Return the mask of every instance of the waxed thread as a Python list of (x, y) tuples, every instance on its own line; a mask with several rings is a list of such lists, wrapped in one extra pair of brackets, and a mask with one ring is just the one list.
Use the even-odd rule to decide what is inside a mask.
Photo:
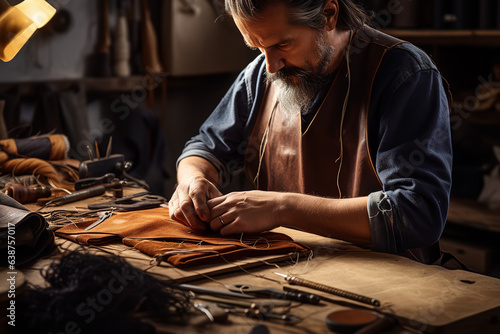
[(348, 101), (350, 93), (351, 84), (350, 61), (350, 49), (352, 41), (352, 30), (350, 33), (350, 38), (347, 49), (346, 54), (346, 61), (348, 76), (348, 87), (346, 95), (344, 100), (341, 117), (340, 128), (340, 155), (336, 162), (340, 160), (339, 168), (337, 175), (337, 187), (339, 194), (339, 198), (342, 198), (342, 194), (340, 186), (340, 175), (343, 162), (343, 125)]
[(261, 141), (261, 143), (259, 149), (259, 162), (257, 171), (256, 175), (254, 179), (254, 185), (255, 183), (257, 189), (259, 189), (259, 178), (263, 159), (267, 145), (269, 132), (270, 130), (270, 126), (274, 117), (275, 112), (278, 104), (277, 100), (274, 106), (270, 117)]

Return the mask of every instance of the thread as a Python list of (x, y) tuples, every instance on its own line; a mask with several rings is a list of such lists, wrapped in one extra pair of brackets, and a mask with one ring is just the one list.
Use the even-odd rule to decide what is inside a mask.
[(346, 60), (348, 79), (348, 86), (342, 109), (340, 128), (340, 136), (339, 140), (340, 144), (340, 155), (337, 161), (340, 160), (339, 168), (337, 175), (337, 187), (339, 194), (339, 198), (342, 198), (342, 195), (340, 185), (340, 178), (341, 170), (343, 162), (343, 129), (345, 114), (347, 107), (348, 100), (350, 95), (351, 82), (350, 63), (350, 49), (352, 42), (352, 31), (350, 32), (349, 41), (346, 53)]
[(259, 162), (257, 172), (255, 177), (253, 181), (256, 187), (256, 189), (259, 189), (259, 178), (263, 159), (267, 145), (268, 138), (270, 127), (271, 124), (274, 117), (276, 108), (277, 108), (278, 102), (276, 102), (273, 109), (272, 113), (270, 117), (261, 141), (261, 143), (259, 149)]

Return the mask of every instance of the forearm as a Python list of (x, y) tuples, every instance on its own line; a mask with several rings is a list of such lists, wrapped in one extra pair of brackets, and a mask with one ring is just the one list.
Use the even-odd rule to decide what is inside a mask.
[(279, 225), (293, 227), (312, 233), (344, 240), (359, 244), (367, 245), (371, 244), (371, 236), (369, 220), (367, 210), (367, 197), (363, 197), (346, 199), (332, 199), (300, 194), (288, 193), (283, 193), (279, 195), (280, 199), (280, 210), (278, 215)]
[(183, 159), (179, 162), (177, 172), (177, 180), (179, 184), (191, 178), (192, 179), (199, 177), (205, 178), (215, 185), (217, 185), (218, 181), (218, 173), (216, 169), (210, 162), (203, 158), (195, 156), (191, 156)]

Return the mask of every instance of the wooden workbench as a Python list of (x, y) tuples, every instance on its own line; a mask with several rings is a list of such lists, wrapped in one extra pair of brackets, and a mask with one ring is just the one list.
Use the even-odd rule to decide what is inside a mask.
[[(160, 279), (174, 279), (178, 281), (223, 290), (222, 284), (247, 284), (279, 288), (287, 283), (273, 272), (285, 273), (377, 299), (383, 304), (377, 310), (394, 315), (399, 321), (399, 325), (386, 333), (411, 333), (415, 332), (442, 333), (500, 333), (500, 280), (490, 277), (460, 270), (448, 270), (441, 267), (420, 264), (403, 257), (372, 252), (338, 240), (318, 236), (291, 229), (280, 228), (275, 231), (290, 235), (295, 241), (303, 243), (311, 247), (314, 255), (310, 258), (292, 259), (287, 256), (256, 259), (247, 259), (218, 266), (181, 270), (164, 265), (151, 268), (148, 256), (121, 244), (109, 245), (107, 249), (131, 258), (130, 262), (139, 268), (146, 269)], [(278, 322), (264, 322), (273, 333), (331, 333), (326, 327), (325, 318), (331, 311), (364, 306), (358, 303), (305, 288), (297, 288), (331, 298), (331, 302), (322, 302), (321, 306), (297, 304), (290, 312), (303, 318), (301, 322), (293, 326), (287, 326)], [(178, 327), (158, 324), (158, 332), (175, 333), (249, 333), (252, 327), (259, 322), (239, 315), (230, 315), (227, 324), (211, 324), (202, 327), (190, 326)], [(39, 282), (39, 270), (47, 266), (54, 259), (46, 258), (23, 270), (28, 281)], [(77, 245), (64, 239), (56, 238), (62, 248), (71, 248)], [(71, 206), (80, 206), (77, 202)], [(212, 280), (206, 279), (208, 275)]]

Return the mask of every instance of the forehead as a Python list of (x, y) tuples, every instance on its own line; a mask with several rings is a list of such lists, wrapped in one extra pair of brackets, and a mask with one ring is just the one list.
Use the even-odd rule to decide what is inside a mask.
[(245, 20), (235, 16), (234, 20), (238, 28), (242, 34), (247, 44), (257, 47), (268, 47), (285, 40), (293, 38), (306, 31), (312, 30), (312, 28), (304, 26), (291, 25), (289, 22), (285, 5), (280, 3), (281, 4), (270, 5), (254, 20)]

